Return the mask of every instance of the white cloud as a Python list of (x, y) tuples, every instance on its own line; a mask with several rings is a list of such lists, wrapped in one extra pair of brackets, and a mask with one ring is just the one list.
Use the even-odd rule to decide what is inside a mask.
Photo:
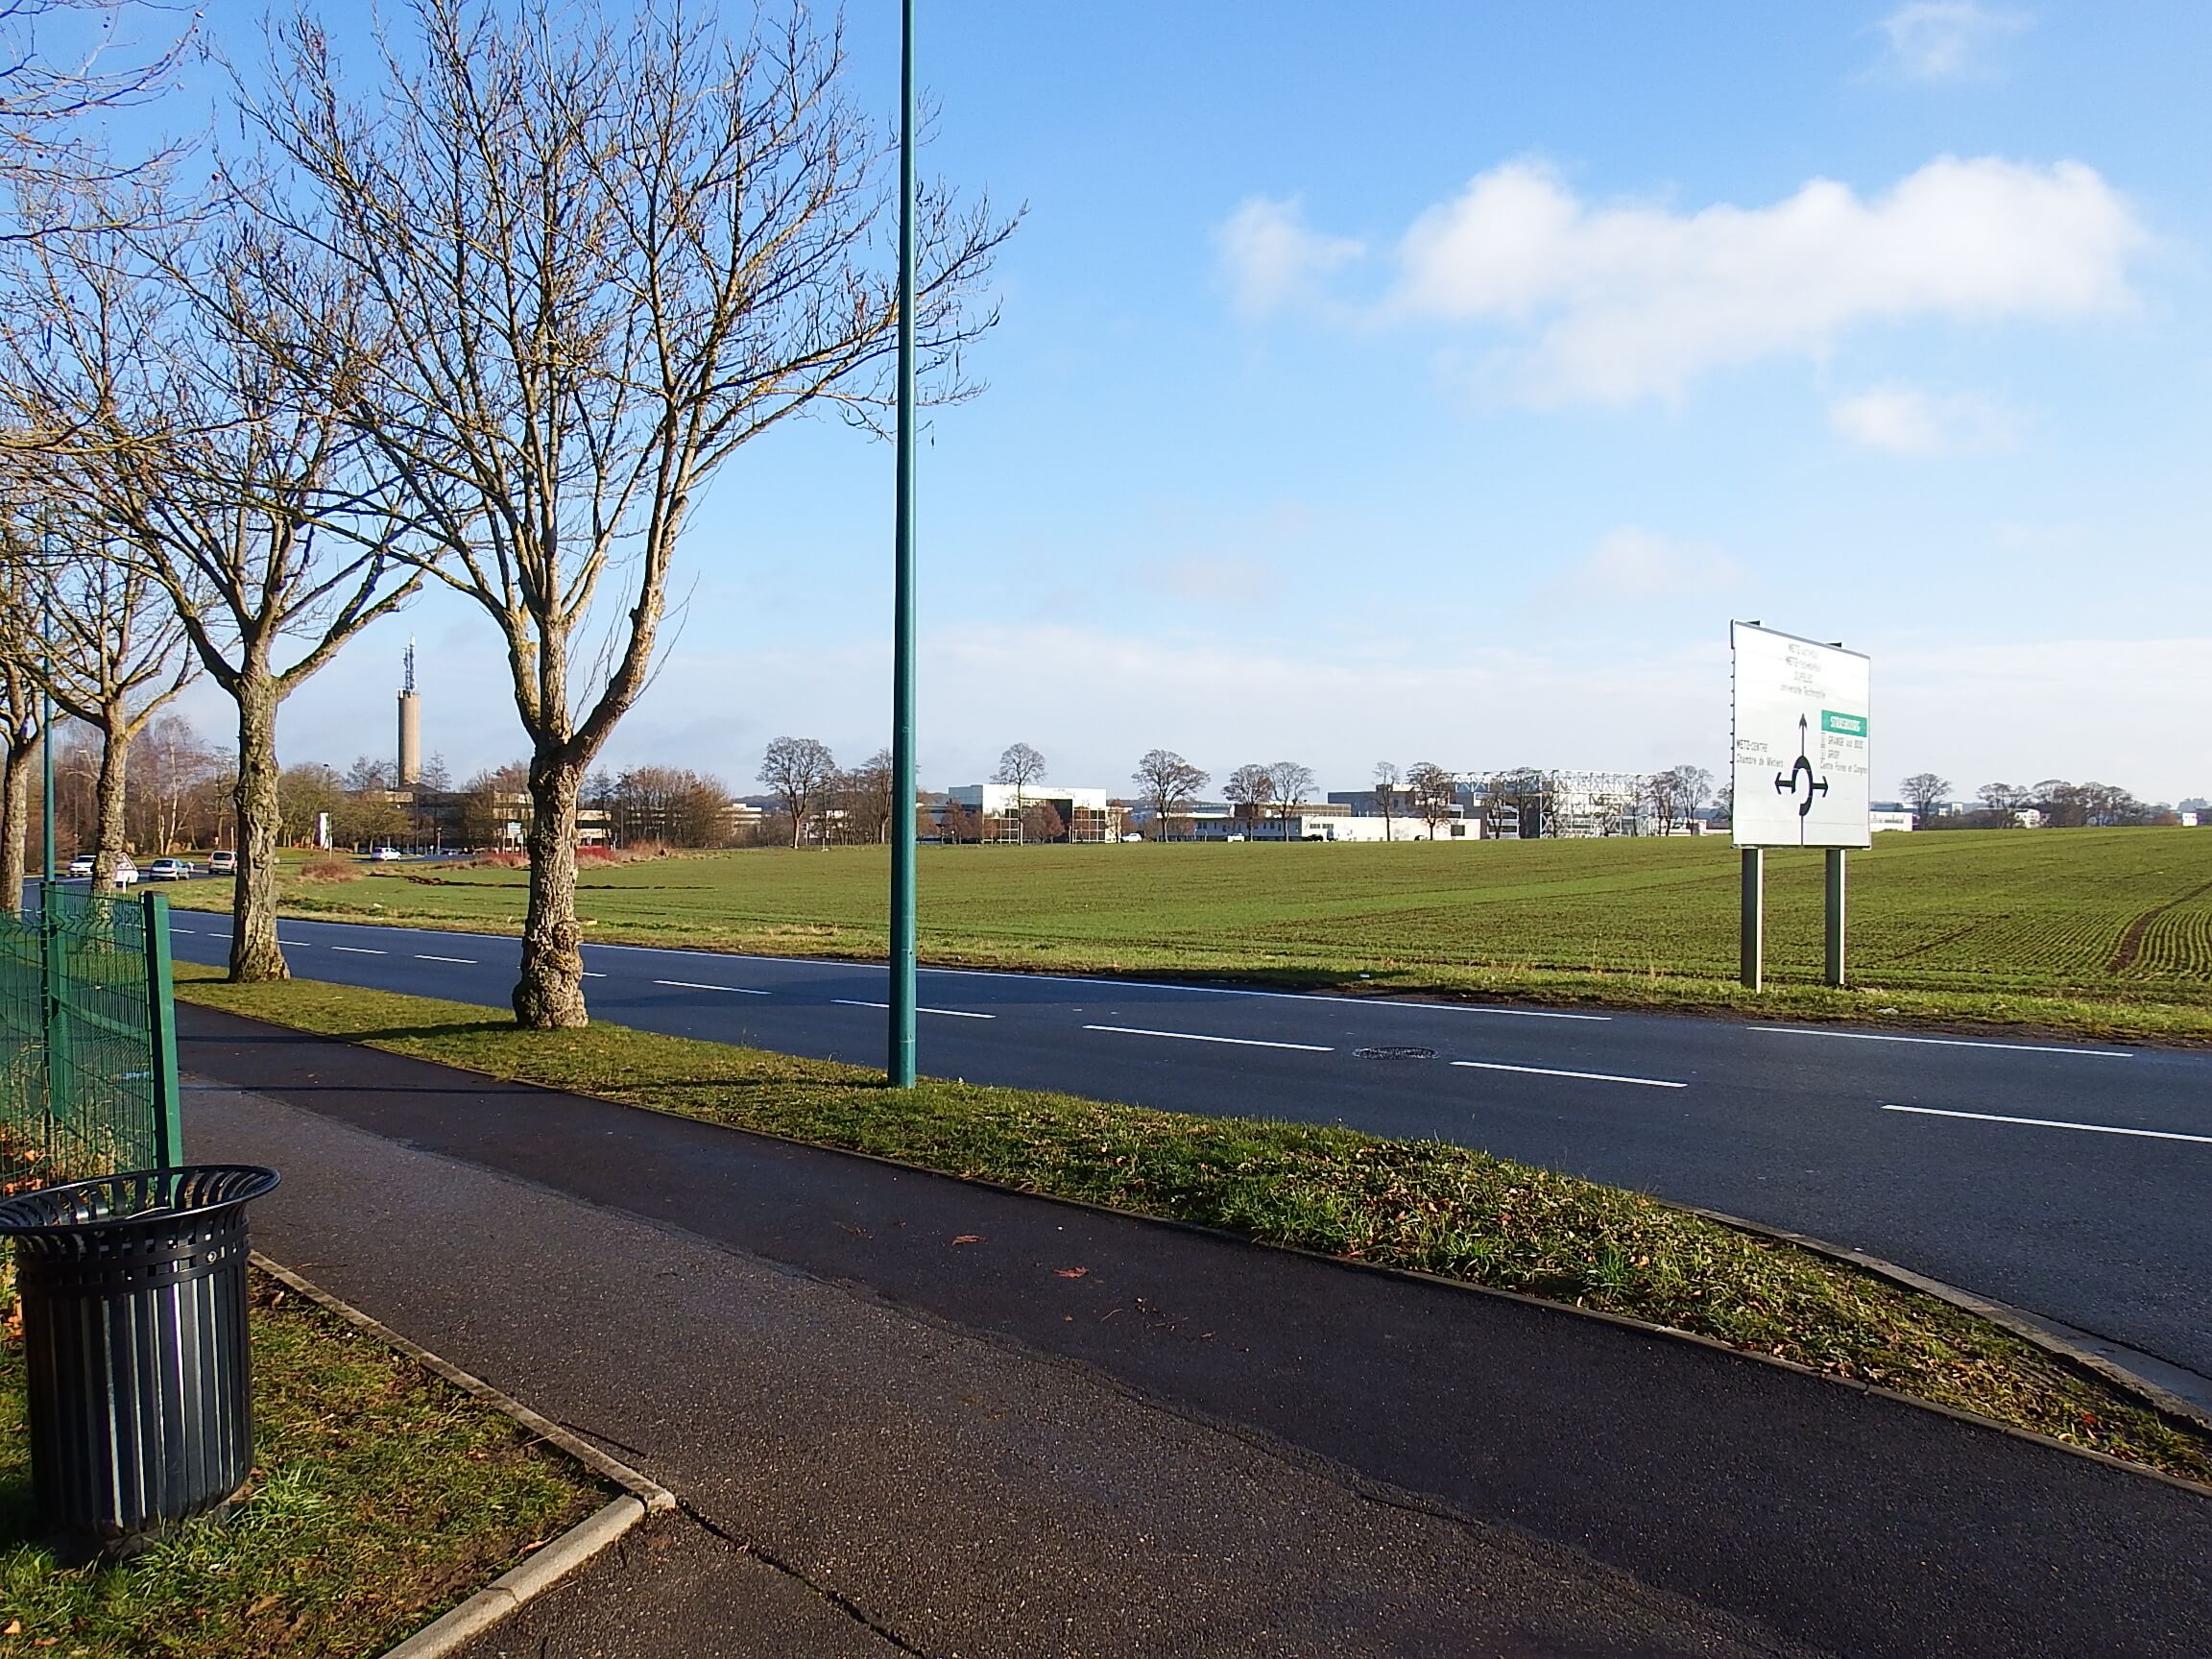
[(1747, 574), (1741, 565), (1711, 545), (1673, 540), (1635, 526), (1623, 526), (1607, 533), (1569, 579), (1569, 587), (1588, 597), (1617, 602), (1719, 593), (1740, 586)]
[(1230, 283), (1236, 311), (1246, 317), (1262, 317), (1313, 291), (1319, 278), (1359, 258), (1366, 250), (1359, 241), (1316, 233), (1304, 227), (1299, 201), (1256, 198), (1246, 200), (1214, 234), (1222, 269)]
[(2020, 12), (1989, 9), (1971, 0), (1916, 0), (1899, 7), (1877, 24), (1885, 41), (1884, 68), (1909, 81), (1945, 81), (1968, 78), (1990, 72), (1990, 53), (1999, 41), (2025, 29), (2030, 20)]
[(1893, 453), (1921, 456), (2005, 447), (2012, 441), (2018, 422), (2009, 410), (1988, 398), (1973, 394), (1937, 395), (1908, 386), (1889, 384), (1837, 398), (1829, 408), (1833, 429), (1856, 443)]
[(1825, 357), (1850, 327), (1876, 321), (2051, 319), (2114, 310), (2128, 303), (2128, 260), (2149, 239), (2125, 202), (2089, 166), (2068, 161), (2045, 168), (1991, 157), (1932, 161), (1872, 199), (1834, 180), (1814, 179), (1786, 200), (1759, 209), (1718, 204), (1686, 214), (1649, 206), (1594, 206), (1577, 198), (1548, 166), (1512, 161), (1478, 176), (1458, 198), (1423, 213), (1402, 239), (1402, 277), (1393, 304), (1404, 315), (1504, 324), (1531, 336), (1513, 366), (1520, 392), (1534, 401), (1592, 400), (1611, 404), (1679, 395), (1702, 373), (1776, 356)]

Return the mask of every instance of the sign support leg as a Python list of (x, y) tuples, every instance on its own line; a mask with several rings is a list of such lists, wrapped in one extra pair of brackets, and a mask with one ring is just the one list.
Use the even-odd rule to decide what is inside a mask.
[(1759, 991), (1763, 982), (1764, 848), (1742, 849), (1742, 912), (1740, 957), (1742, 985)]
[(1846, 851), (1841, 848), (1830, 848), (1825, 853), (1825, 982), (1829, 987), (1841, 988), (1846, 984)]

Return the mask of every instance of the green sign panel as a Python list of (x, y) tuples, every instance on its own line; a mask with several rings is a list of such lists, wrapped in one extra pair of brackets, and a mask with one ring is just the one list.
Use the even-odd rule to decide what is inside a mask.
[(1822, 713), (1821, 728), (1824, 732), (1853, 736), (1863, 737), (1867, 734), (1867, 718), (1863, 716), (1824, 709)]

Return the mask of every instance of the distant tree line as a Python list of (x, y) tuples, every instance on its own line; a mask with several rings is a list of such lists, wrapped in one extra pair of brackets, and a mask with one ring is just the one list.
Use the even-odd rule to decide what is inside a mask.
[(2051, 778), (2027, 786), (1999, 781), (1984, 784), (1975, 792), (1979, 806), (1961, 811), (1944, 811), (1954, 798), (1954, 783), (1931, 772), (1912, 774), (1902, 782), (1902, 795), (1921, 829), (2010, 829), (2032, 822), (2046, 828), (2076, 828), (2143, 826), (2177, 823), (2177, 815), (2165, 804), (2146, 804), (2126, 788), (2095, 781), (2078, 782)]

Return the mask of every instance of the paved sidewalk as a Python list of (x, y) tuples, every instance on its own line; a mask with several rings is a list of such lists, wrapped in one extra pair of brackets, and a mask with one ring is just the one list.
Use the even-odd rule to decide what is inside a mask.
[(272, 1162), (287, 1181), (253, 1212), (258, 1245), (430, 1347), (600, 1441), (678, 1492), (685, 1507), (470, 1649), (477, 1654), (2190, 1654), (2212, 1621), (2212, 1498), (1907, 1406), (1610, 1324), (1021, 1197), (615, 1106), (525, 1089), (191, 1009), (182, 1012), (186, 1070), (253, 1091), (200, 1090), (188, 1099), (192, 1155)]

